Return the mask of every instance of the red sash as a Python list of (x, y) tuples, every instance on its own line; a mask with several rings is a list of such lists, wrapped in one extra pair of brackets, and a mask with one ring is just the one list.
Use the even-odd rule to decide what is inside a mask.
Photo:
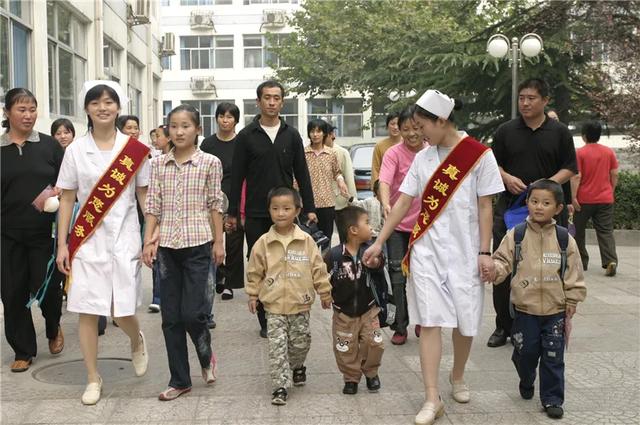
[(122, 149), (115, 158), (106, 171), (94, 186), (85, 203), (80, 210), (71, 231), (68, 244), (70, 264), (79, 247), (95, 232), (110, 209), (124, 192), (128, 185), (133, 179), (146, 159), (150, 150), (147, 146), (136, 139), (130, 137)]
[(405, 276), (409, 273), (411, 246), (428, 231), (433, 223), (439, 216), (471, 170), (472, 170), (483, 155), (490, 149), (471, 137), (467, 136), (458, 143), (432, 175), (423, 192), (421, 206), (421, 210), (410, 237), (408, 250), (402, 262), (402, 269)]

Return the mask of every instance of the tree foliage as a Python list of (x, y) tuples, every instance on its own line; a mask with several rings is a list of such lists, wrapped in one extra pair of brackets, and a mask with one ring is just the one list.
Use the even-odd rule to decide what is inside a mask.
[[(328, 92), (340, 96), (353, 90), (373, 102), (386, 104), (388, 109), (397, 109), (411, 102), (427, 88), (436, 88), (465, 102), (461, 123), (471, 133), (482, 138), (490, 136), (498, 125), (510, 117), (511, 101), (511, 70), (507, 60), (495, 60), (485, 53), (488, 37), (497, 33), (520, 37), (530, 32), (538, 33), (544, 39), (544, 52), (538, 58), (524, 59), (517, 73), (520, 80), (534, 76), (545, 78), (551, 84), (553, 92), (552, 104), (564, 122), (582, 118), (590, 113), (594, 104), (602, 105), (594, 110), (605, 117), (614, 116), (602, 113), (620, 93), (610, 74), (593, 63), (593, 49), (584, 49), (600, 43), (619, 43), (636, 48), (637, 37), (638, 1), (620, 2), (496, 0), (437, 1), (421, 0), (355, 0), (335, 1), (307, 0), (290, 21), (295, 30), (291, 38), (274, 50), (289, 67), (277, 70), (277, 77), (287, 84), (291, 90), (313, 96)], [(402, 95), (415, 94), (390, 103), (388, 94), (395, 91)], [(604, 23), (616, 30), (604, 30)], [(598, 26), (590, 26), (590, 18)]]

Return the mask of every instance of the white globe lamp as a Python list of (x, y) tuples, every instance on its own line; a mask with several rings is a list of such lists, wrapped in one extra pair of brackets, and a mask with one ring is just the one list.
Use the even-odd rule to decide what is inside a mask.
[(543, 50), (543, 46), (542, 39), (536, 34), (531, 33), (524, 36), (521, 40), (520, 45), (520, 49), (523, 55), (527, 57), (534, 57), (540, 54)]
[(497, 58), (502, 58), (506, 56), (509, 50), (509, 41), (507, 37), (500, 34), (498, 34), (491, 37), (488, 42), (487, 47), (487, 51), (492, 57)]

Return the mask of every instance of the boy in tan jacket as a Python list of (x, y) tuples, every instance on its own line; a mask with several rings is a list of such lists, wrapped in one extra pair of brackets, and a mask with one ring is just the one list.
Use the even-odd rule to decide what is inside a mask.
[(287, 390), (291, 385), (293, 372), (293, 385), (297, 386), (304, 385), (306, 381), (306, 370), (304, 363), (310, 347), (311, 337), (309, 326), (309, 313), (317, 292), (321, 299), (322, 307), (328, 310), (331, 306), (331, 287), (326, 267), (319, 250), (311, 236), (301, 230), (294, 222), (301, 210), (302, 203), (299, 193), (284, 186), (272, 190), (268, 195), (269, 213), (274, 224), (268, 232), (258, 239), (251, 252), (248, 264), (245, 290), (249, 297), (249, 311), (255, 314), (258, 299), (263, 303), (266, 313), (270, 371), (273, 387), (272, 404), (285, 405), (288, 395)]
[[(557, 230), (554, 217), (562, 211), (563, 190), (559, 184), (549, 179), (543, 179), (533, 183), (529, 189), (527, 204), (529, 213), (526, 224), (526, 231), (520, 245), (520, 253), (515, 274), (511, 280), (511, 302), (514, 306), (515, 314), (512, 331), (512, 340), (514, 344), (512, 359), (520, 378), (519, 390), (523, 399), (531, 399), (534, 394), (534, 384), (537, 366), (540, 361), (540, 400), (548, 416), (557, 419), (563, 417), (564, 382), (565, 319), (570, 320), (575, 313), (577, 303), (585, 300), (586, 292), (581, 261), (575, 240), (567, 233), (568, 243), (566, 250), (566, 267), (563, 272), (563, 261), (557, 232), (567, 232), (563, 228)], [(494, 270), (490, 271), (493, 282), (500, 284), (514, 269), (515, 229), (511, 229), (503, 239), (497, 251), (493, 254)]]

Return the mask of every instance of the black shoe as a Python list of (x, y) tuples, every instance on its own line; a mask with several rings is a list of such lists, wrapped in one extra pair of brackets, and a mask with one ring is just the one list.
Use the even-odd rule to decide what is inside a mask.
[(261, 328), (260, 333), (260, 337), (263, 338), (267, 338), (267, 329), (265, 328)]
[(498, 347), (503, 346), (506, 344), (507, 340), (507, 336), (506, 332), (502, 329), (496, 329), (490, 337), (487, 343), (487, 346), (492, 347)]
[(357, 393), (358, 389), (358, 383), (354, 382), (345, 382), (343, 390), (343, 394), (347, 394), (352, 395)]
[(533, 386), (529, 388), (525, 387), (523, 387), (520, 383), (519, 387), (519, 391), (522, 398), (526, 400), (532, 399), (534, 395), (534, 388)]
[(371, 378), (366, 377), (366, 384), (369, 391), (370, 392), (378, 392), (381, 386), (380, 380), (378, 375), (375, 376)]
[(302, 366), (301, 368), (294, 369), (293, 372), (293, 385), (296, 386), (301, 386), (305, 385), (306, 381), (306, 367)]
[(272, 393), (272, 399), (271, 403), (274, 405), (286, 405), (288, 394), (286, 389), (282, 387), (281, 387)]
[(228, 288), (225, 288), (222, 293), (221, 298), (223, 300), (230, 300), (234, 298), (233, 290)]
[(218, 294), (222, 294), (225, 288), (225, 287), (224, 283), (216, 283), (215, 288), (215, 292)]
[(207, 324), (208, 328), (211, 329), (215, 329), (217, 325), (215, 321), (211, 318), (212, 319), (208, 319)]
[(563, 416), (563, 409), (561, 406), (555, 405), (547, 405), (543, 407), (546, 412), (548, 417), (555, 419), (561, 419)]

